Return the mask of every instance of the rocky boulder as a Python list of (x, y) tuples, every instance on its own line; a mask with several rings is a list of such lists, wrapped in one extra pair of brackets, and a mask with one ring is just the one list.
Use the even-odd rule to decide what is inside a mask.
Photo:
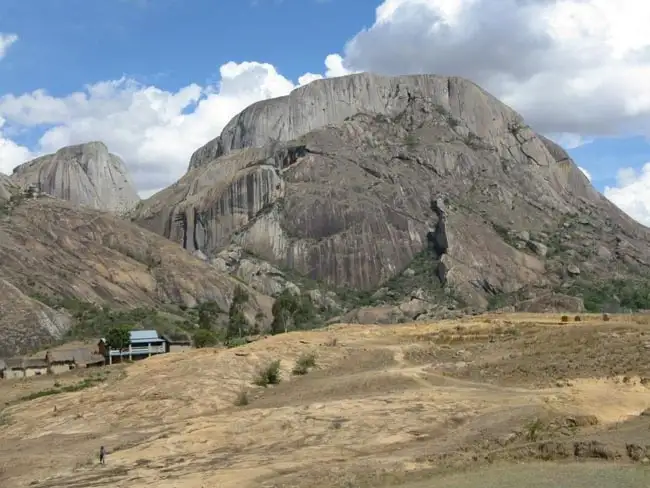
[(131, 210), (139, 202), (139, 198), (128, 173), (126, 166), (120, 158), (109, 152), (107, 147), (101, 142), (92, 142), (84, 144), (65, 147), (52, 154), (43, 156), (18, 166), (10, 177), (12, 182), (24, 188), (34, 185), (39, 191), (70, 202), (75, 205), (121, 213)]

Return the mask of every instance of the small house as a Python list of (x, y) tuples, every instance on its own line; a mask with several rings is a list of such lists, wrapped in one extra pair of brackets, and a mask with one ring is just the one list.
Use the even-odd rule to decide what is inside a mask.
[(98, 346), (100, 353), (105, 357), (108, 364), (120, 362), (126, 359), (131, 361), (143, 359), (151, 356), (168, 352), (166, 340), (160, 336), (156, 330), (134, 330), (130, 332), (130, 337), (128, 346), (122, 349), (116, 349), (110, 348), (104, 338), (99, 341)]
[(167, 352), (179, 352), (190, 349), (192, 348), (192, 344), (191, 340), (187, 339), (173, 339), (168, 336), (164, 334), (160, 336), (165, 340), (167, 347)]
[(48, 372), (51, 374), (58, 374), (69, 371), (76, 367), (75, 357), (67, 351), (48, 351), (45, 356), (45, 360), (48, 366)]
[(17, 358), (12, 358), (5, 360), (5, 368), (2, 374), (3, 378), (8, 379), (22, 378), (35, 376), (46, 375), (48, 374), (48, 363), (43, 359), (31, 359), (21, 357)]

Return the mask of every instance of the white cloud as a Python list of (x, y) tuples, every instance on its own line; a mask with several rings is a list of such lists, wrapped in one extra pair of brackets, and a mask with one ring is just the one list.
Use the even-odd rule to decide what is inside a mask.
[(388, 74), (427, 72), (468, 77), (519, 110), (538, 131), (551, 135), (565, 147), (577, 147), (597, 135), (633, 132), (650, 134), (650, 91), (646, 88), (650, 73), (650, 30), (644, 29), (650, 22), (650, 3), (630, 0), (385, 0), (376, 10), (375, 23), (349, 40), (341, 53), (327, 56), (324, 73), (306, 73), (294, 82), (281, 75), (273, 65), (255, 62), (227, 63), (220, 68), (221, 80), (217, 85), (202, 86), (192, 84), (172, 92), (141, 84), (127, 78), (93, 84), (65, 97), (53, 97), (44, 90), (0, 97), (0, 113), (10, 130), (49, 126), (36, 147), (25, 148), (11, 142), (6, 129), (0, 143), (0, 167), (6, 171), (29, 156), (55, 150), (64, 145), (98, 139), (125, 159), (141, 192), (148, 192), (169, 184), (185, 172), (191, 152), (217, 135), (230, 118), (246, 106), (261, 99), (283, 95), (297, 86), (319, 79), (365, 70)]
[(617, 172), (617, 187), (606, 187), (604, 193), (606, 197), (633, 218), (649, 227), (650, 225), (650, 161), (643, 166), (640, 172), (632, 168), (622, 168)]
[(10, 34), (0, 33), (0, 61), (5, 56), (8, 49), (18, 40), (18, 36), (15, 34)]
[[(31, 156), (30, 150), (15, 143), (7, 137), (3, 130), (6, 120), (0, 115), (0, 173), (10, 173), (13, 168), (18, 164)], [(0, 61), (4, 58), (9, 48), (18, 40), (18, 36), (14, 34), (6, 34), (0, 32)]]
[(464, 76), (474, 81), (518, 110), (542, 133), (567, 133), (582, 136), (613, 134), (626, 130), (650, 132), (650, 93), (647, 82), (650, 78), (650, 31), (646, 27), (650, 22), (650, 3), (636, 0), (498, 0), (386, 0), (377, 8), (375, 24), (359, 33), (345, 46), (342, 65), (348, 68), (391, 74), (424, 72)]
[(17, 144), (4, 135), (3, 129), (5, 125), (5, 119), (0, 116), (0, 173), (10, 174), (13, 168), (17, 165), (29, 159), (34, 155), (26, 148)]
[[(40, 154), (54, 151), (63, 146), (93, 140), (102, 140), (129, 165), (138, 189), (145, 192), (165, 186), (177, 179), (185, 172), (191, 153), (218, 134), (231, 117), (253, 102), (263, 99), (288, 94), (295, 86), (270, 64), (250, 62), (237, 63), (231, 62), (220, 67), (221, 81), (218, 86), (201, 87), (193, 83), (175, 92), (168, 92), (152, 86), (144, 86), (126, 78), (87, 86), (84, 90), (61, 98), (56, 98), (41, 90), (19, 96), (7, 95), (0, 97), (0, 114), (16, 127), (32, 127), (45, 124), (52, 127), (43, 134), (35, 151)], [(14, 149), (12, 157), (0, 160), (5, 172), (26, 159), (24, 153)]]

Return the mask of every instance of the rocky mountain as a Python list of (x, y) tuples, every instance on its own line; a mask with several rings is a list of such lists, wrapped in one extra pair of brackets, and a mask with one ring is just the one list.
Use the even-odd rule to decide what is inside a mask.
[[(41, 346), (61, 338), (73, 323), (69, 304), (76, 305), (86, 315), (92, 311), (85, 305), (91, 303), (109, 310), (95, 320), (110, 318), (111, 310), (144, 309), (165, 309), (178, 312), (206, 301), (214, 301), (221, 311), (227, 311), (237, 284), (241, 284), (226, 273), (189, 254), (175, 243), (113, 215), (46, 196), (38, 198), (15, 199), (12, 205), (5, 204), (0, 211), (0, 357), (8, 356)], [(272, 300), (251, 289), (244, 313), (252, 324), (258, 321), (268, 325)]]
[(10, 191), (12, 184), (10, 178), (6, 175), (0, 173), (0, 200), (7, 200), (12, 196)]
[(103, 142), (89, 142), (89, 143), (65, 147), (53, 154), (46, 155), (18, 166), (10, 177), (12, 181), (22, 187), (36, 185), (42, 192), (70, 202), (75, 205), (116, 212), (123, 212), (132, 209), (140, 200), (131, 181), (126, 167), (120, 158), (110, 152)]
[(188, 173), (177, 183), (140, 204), (131, 217), (137, 223), (209, 258), (233, 245), (277, 267), (290, 270), (335, 289), (363, 290), (366, 303), (385, 304), (399, 282), (398, 296), (419, 311), (409, 314), (417, 317), (432, 304), (451, 297), (456, 303), (482, 310), (497, 299), (515, 296), (530, 309), (558, 302), (557, 294), (576, 294), (580, 284), (613, 279), (637, 279), (650, 273), (650, 230), (638, 224), (598, 193), (562, 148), (532, 130), (519, 114), (468, 80), (430, 75), (387, 77), (365, 73), (317, 81), (297, 89), (287, 96), (255, 103), (230, 120), (220, 136), (193, 153)]

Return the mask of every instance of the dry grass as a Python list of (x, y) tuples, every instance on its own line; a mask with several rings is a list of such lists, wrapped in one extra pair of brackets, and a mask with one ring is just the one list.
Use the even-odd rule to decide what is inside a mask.
[[(54, 488), (119, 487), (285, 487), (404, 486), (450, 470), (468, 469), (494, 459), (502, 462), (539, 457), (542, 443), (555, 442), (551, 458), (563, 456), (565, 444), (595, 438), (626, 460), (625, 444), (636, 443), (643, 446), (650, 418), (637, 416), (650, 405), (650, 357), (645, 351), (648, 330), (643, 316), (611, 316), (606, 324), (600, 315), (583, 315), (581, 322), (562, 323), (560, 315), (496, 314), (437, 323), (390, 326), (335, 325), (325, 330), (278, 335), (233, 350), (204, 350), (154, 357), (126, 367), (127, 375), (110, 375), (106, 381), (81, 391), (63, 393), (11, 405), (2, 412), (12, 421), (0, 424), (0, 466), (4, 466), (4, 486)], [(38, 381), (0, 382), (0, 398), (11, 391), (15, 399), (43, 385)], [(94, 461), (100, 445), (108, 448), (107, 466), (100, 466)], [(299, 366), (309, 374), (291, 374)], [(76, 383), (79, 377), (57, 381)]]

